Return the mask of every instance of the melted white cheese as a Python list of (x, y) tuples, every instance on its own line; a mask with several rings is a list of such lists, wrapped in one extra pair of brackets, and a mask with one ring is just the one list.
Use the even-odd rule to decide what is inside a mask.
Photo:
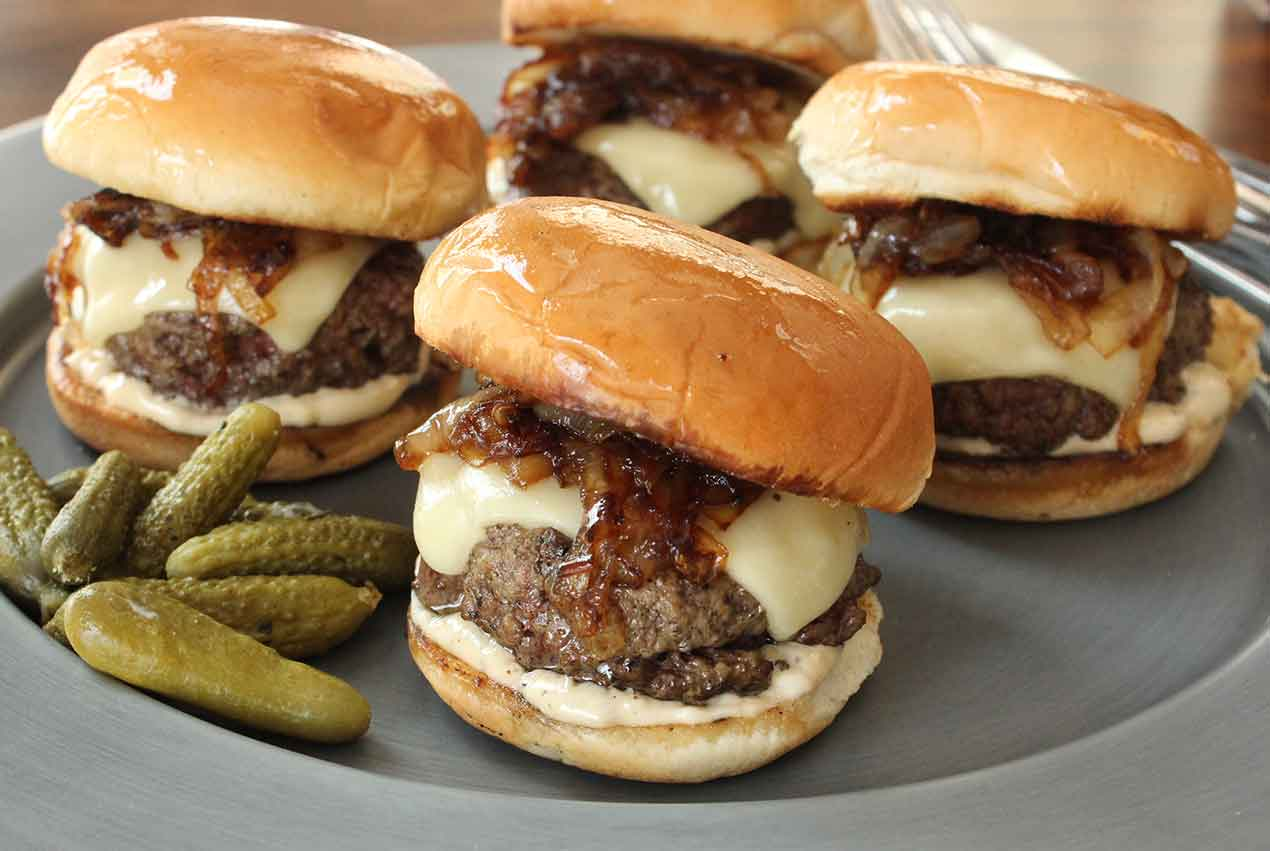
[(713, 222), (739, 205), (763, 193), (768, 186), (779, 191), (793, 202), (796, 228), (807, 239), (821, 238), (831, 232), (839, 220), (814, 197), (810, 183), (798, 166), (792, 144), (747, 143), (740, 152), (702, 140), (690, 134), (661, 128), (639, 118), (625, 123), (596, 125), (578, 136), (572, 144), (580, 150), (603, 160), (650, 210), (700, 227)]
[[(86, 383), (100, 391), (108, 405), (151, 420), (176, 433), (204, 436), (216, 430), (230, 411), (197, 407), (182, 400), (158, 394), (144, 381), (117, 371), (109, 353), (100, 349), (81, 349), (68, 356), (65, 363)], [(356, 388), (323, 388), (306, 394), (270, 396), (255, 400), (275, 410), (285, 427), (339, 426), (378, 416), (391, 408), (409, 387), (418, 381), (421, 374), (385, 374)]]
[(419, 469), (420, 477), (413, 518), (414, 533), (420, 554), (429, 567), (440, 573), (455, 575), (465, 572), (470, 551), (485, 537), (486, 528), (500, 524), (517, 524), (530, 528), (554, 528), (571, 539), (581, 528), (583, 511), (579, 491), (575, 488), (563, 488), (552, 475), (526, 488), (519, 487), (510, 481), (497, 463), (475, 468), (452, 453), (430, 455)]
[[(1186, 390), (1184, 398), (1177, 404), (1147, 402), (1138, 427), (1143, 445), (1160, 445), (1170, 443), (1180, 438), (1188, 428), (1206, 426), (1216, 421), (1228, 412), (1233, 397), (1229, 383), (1219, 368), (1206, 362), (1196, 362), (1185, 367), (1181, 374)], [(1117, 437), (1119, 426), (1118, 420), (1107, 433), (1099, 438), (1090, 441), (1073, 434), (1049, 454), (1054, 457), (1119, 451)], [(1001, 454), (1001, 448), (981, 438), (968, 438), (937, 435), (938, 448), (945, 451), (984, 456)]]
[[(772, 636), (778, 640), (788, 638), (831, 606), (851, 579), (858, 554), (868, 541), (868, 527), (863, 511), (857, 506), (768, 491), (724, 531), (710, 523), (708, 529), (728, 550), (725, 571), (764, 606)], [(522, 489), (511, 482), (497, 463), (475, 468), (451, 453), (432, 455), (422, 464), (413, 520), (416, 543), (425, 562), (437, 572), (453, 575), (465, 572), (469, 555), (490, 526), (507, 523), (530, 528), (553, 528), (570, 538), (576, 537), (584, 518), (579, 489), (561, 487), (553, 476)]]
[(856, 557), (868, 542), (869, 532), (865, 512), (854, 506), (768, 490), (724, 531), (709, 523), (709, 531), (728, 549), (726, 572), (760, 602), (766, 612), (770, 634), (778, 641), (788, 639), (829, 607), (844, 590), (853, 573)]
[[(188, 279), (203, 256), (202, 238), (197, 234), (167, 240), (175, 259), (164, 253), (162, 242), (133, 233), (116, 249), (85, 227), (76, 226), (78, 245), (72, 259), (72, 271), (81, 283), (72, 299), (71, 317), (79, 322), (85, 339), (93, 347), (103, 347), (110, 336), (136, 330), (149, 312), (194, 312), (198, 304)], [(380, 241), (356, 236), (340, 236), (337, 248), (331, 249), (331, 236), (298, 230), (296, 263), (265, 297), (277, 314), (261, 326), (284, 353), (305, 348), (365, 262), (384, 244)], [(221, 289), (218, 305), (220, 312), (244, 315), (228, 289)]]
[(499, 684), (520, 694), (531, 705), (553, 720), (589, 727), (707, 724), (724, 718), (754, 717), (778, 705), (791, 703), (817, 688), (833, 670), (834, 666), (851, 652), (853, 638), (841, 647), (804, 645), (784, 643), (765, 646), (761, 651), (767, 659), (784, 661), (788, 667), (774, 672), (769, 687), (757, 695), (720, 694), (700, 705), (690, 705), (677, 701), (661, 700), (629, 691), (571, 679), (563, 674), (544, 670), (525, 671), (516, 661), (513, 655), (477, 626), (458, 614), (437, 615), (412, 596), (410, 617), (430, 641)]
[(986, 267), (974, 273), (957, 277), (936, 275), (897, 279), (878, 303), (877, 312), (897, 327), (924, 358), (933, 384), (994, 378), (1048, 376), (1098, 391), (1124, 410), (1136, 397), (1140, 372), (1140, 350), (1127, 346), (1105, 359), (1088, 341), (1066, 351), (1055, 345), (1046, 334), (1040, 320), (1008, 283), (1007, 275), (997, 267)]

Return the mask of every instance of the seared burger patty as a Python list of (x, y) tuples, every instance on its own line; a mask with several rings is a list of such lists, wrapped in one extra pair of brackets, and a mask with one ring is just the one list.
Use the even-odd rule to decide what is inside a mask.
[(419, 367), (420, 342), (412, 330), (412, 295), (424, 262), (413, 243), (390, 243), (368, 260), (305, 349), (292, 353), (280, 351), (268, 333), (234, 314), (216, 314), (225, 370), (210, 353), (213, 332), (206, 320), (191, 312), (150, 313), (137, 330), (112, 336), (105, 345), (121, 371), (146, 382), (159, 393), (207, 406), (231, 406), (251, 399), (282, 394), (299, 395), (327, 387), (352, 389), (382, 375), (414, 373)]
[[(618, 651), (600, 657), (590, 651), (552, 604), (552, 589), (562, 562), (570, 555), (571, 542), (557, 531), (500, 524), (489, 529), (485, 540), (473, 549), (464, 575), (442, 576), (421, 563), (414, 587), (422, 602), (439, 613), (459, 612), (512, 652), (524, 668), (557, 670), (575, 678), (629, 689), (661, 699), (700, 703), (719, 693), (755, 693), (767, 687), (774, 667), (756, 649), (769, 640), (765, 614), (756, 599), (724, 574), (701, 586), (672, 571), (664, 571), (640, 587), (615, 589), (613, 604), (623, 624)], [(881, 577), (877, 569), (860, 560), (848, 588), (826, 613), (803, 629), (795, 640), (808, 644), (842, 644), (864, 624), (864, 615), (854, 602)]]
[[(935, 425), (937, 434), (959, 437), (981, 438), (1002, 448), (1006, 454), (1022, 457), (1044, 456), (1074, 435), (1091, 441), (1109, 433), (1121, 413), (1114, 403), (1095, 391), (1052, 378), (1001, 378), (988, 380), (942, 383), (934, 387)], [(1170, 403), (1178, 403), (1186, 393), (1180, 374), (1186, 365), (1202, 358), (1212, 335), (1212, 315), (1207, 292), (1185, 279), (1180, 284), (1174, 323), (1159, 362), (1149, 399)]]
[(1185, 387), (1180, 376), (1183, 368), (1189, 364), (1203, 359), (1213, 334), (1213, 315), (1208, 293), (1185, 276), (1179, 284), (1174, 323), (1157, 366), (1156, 376), (1149, 396), (1150, 400), (1176, 404), (1185, 396)]
[(1029, 456), (1046, 455), (1073, 435), (1092, 440), (1107, 434), (1119, 416), (1118, 406), (1097, 392), (1052, 378), (1000, 378), (984, 380), (945, 383), (934, 386), (935, 427), (939, 435), (982, 438), (1014, 455)]

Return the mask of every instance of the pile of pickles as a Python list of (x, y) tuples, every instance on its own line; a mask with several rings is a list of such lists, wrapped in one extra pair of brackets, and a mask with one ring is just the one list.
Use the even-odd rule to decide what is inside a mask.
[(174, 474), (141, 468), (120, 451), (107, 452), (88, 468), (71, 469), (45, 482), (10, 432), (0, 428), (0, 588), (94, 669), (146, 690), (252, 728), (323, 743), (351, 742), (368, 730), (371, 714), (368, 702), (348, 683), (295, 660), (322, 654), (349, 638), (376, 609), (383, 591), (403, 590), (411, 584), (416, 548), (408, 528), (367, 518), (329, 514), (310, 504), (258, 501), (248, 492), (277, 447), (282, 423), (266, 405), (248, 404), (237, 409)]

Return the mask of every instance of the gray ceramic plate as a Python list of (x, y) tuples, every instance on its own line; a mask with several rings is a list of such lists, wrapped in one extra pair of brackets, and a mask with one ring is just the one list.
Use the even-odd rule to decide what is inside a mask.
[[(91, 671), (0, 599), (0, 847), (515, 847), (519, 848), (693, 846), (1013, 849), (1021, 847), (1264, 847), (1270, 834), (1270, 648), (1269, 411), (1259, 402), (1237, 417), (1210, 469), (1186, 491), (1157, 504), (1105, 520), (1041, 527), (1003, 525), (917, 510), (899, 518), (876, 517), (870, 558), (884, 569), (886, 659), (828, 732), (776, 764), (742, 778), (685, 788), (640, 785), (601, 778), (531, 757), (466, 727), (434, 696), (409, 659), (402, 636), (405, 599), (389, 599), (363, 633), (321, 663), (367, 693), (376, 716), (369, 736), (349, 748), (302, 747), (250, 737), (195, 718)], [(0, 421), (17, 432), (47, 474), (92, 457), (58, 425), (45, 395), (39, 357), (48, 311), (35, 274), (56, 231), (58, 206), (90, 189), (45, 164), (35, 122), (0, 134)], [(385, 460), (354, 474), (268, 493), (403, 521), (409, 517), (414, 481)], [(487, 44), (417, 51), (488, 115), (499, 81), (516, 56)]]

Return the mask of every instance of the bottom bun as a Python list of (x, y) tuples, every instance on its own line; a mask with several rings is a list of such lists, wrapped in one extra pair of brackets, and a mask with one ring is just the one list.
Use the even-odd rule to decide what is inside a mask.
[(919, 502), (933, 507), (962, 514), (1021, 521), (1058, 521), (1108, 515), (1157, 500), (1185, 486), (1203, 471), (1217, 449), (1231, 417), (1246, 400), (1261, 371), (1256, 342), (1263, 329), (1260, 322), (1229, 299), (1213, 297), (1214, 335), (1205, 358), (1224, 372), (1231, 389), (1232, 403), (1226, 415), (1211, 423), (1192, 425), (1179, 439), (1167, 444), (1151, 446), (1132, 456), (1108, 453), (1025, 460), (939, 456)]
[(843, 647), (839, 660), (817, 689), (788, 704), (776, 706), (754, 717), (735, 717), (698, 725), (586, 727), (550, 719), (523, 699), (517, 692), (492, 681), (428, 639), (412, 618), (408, 620), (407, 632), (412, 658), (441, 698), (467, 723), (528, 752), (600, 774), (640, 781), (679, 783), (699, 782), (745, 773), (766, 764), (813, 738), (827, 727), (880, 661), (883, 649), (877, 629), (884, 613), (876, 596), (870, 590), (859, 600), (868, 617), (865, 624)]
[[(341, 426), (323, 427), (283, 427), (278, 447), (259, 480), (263, 481), (299, 481), (339, 472), (364, 464), (388, 451), (396, 441), (457, 395), (459, 376), (457, 371), (412, 387), (388, 411), (376, 417)], [(63, 362), (66, 351), (60, 329), (53, 329), (46, 347), (46, 378), (50, 399), (61, 421), (78, 438), (99, 451), (121, 450), (142, 466), (174, 471), (202, 441), (202, 437), (172, 432), (152, 420), (108, 405), (99, 390), (85, 383)]]

